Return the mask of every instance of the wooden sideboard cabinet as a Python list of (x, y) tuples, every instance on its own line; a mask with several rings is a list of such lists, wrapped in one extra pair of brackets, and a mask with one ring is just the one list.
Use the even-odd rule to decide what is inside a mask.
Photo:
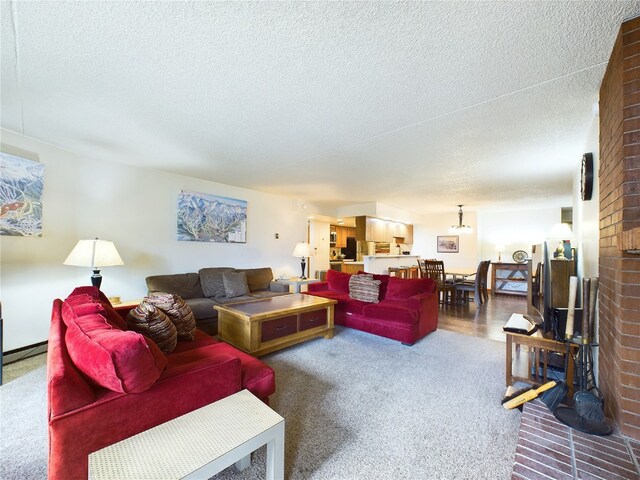
[(526, 296), (528, 288), (528, 277), (529, 275), (527, 263), (505, 263), (497, 262), (492, 264), (492, 277), (491, 286), (493, 294), (502, 294)]
[[(555, 308), (567, 308), (569, 300), (569, 282), (570, 276), (576, 275), (576, 266), (574, 260), (564, 260), (550, 259), (551, 281), (551, 306)], [(580, 306), (580, 300), (576, 303)]]

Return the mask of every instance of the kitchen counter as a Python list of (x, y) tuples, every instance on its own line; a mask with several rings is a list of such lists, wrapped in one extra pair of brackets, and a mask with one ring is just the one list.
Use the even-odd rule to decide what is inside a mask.
[(379, 274), (387, 274), (389, 268), (395, 268), (409, 266), (418, 266), (417, 260), (419, 259), (419, 255), (396, 255), (388, 254), (390, 255), (383, 254), (385, 255), (371, 255), (363, 256), (364, 264), (364, 271)]
[(411, 255), (403, 255), (383, 254), (379, 254), (375, 255), (367, 255), (363, 256), (363, 260), (365, 258), (419, 258), (419, 256)]

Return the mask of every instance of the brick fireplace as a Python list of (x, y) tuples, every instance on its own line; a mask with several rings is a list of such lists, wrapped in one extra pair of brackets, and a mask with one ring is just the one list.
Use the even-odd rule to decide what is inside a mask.
[(640, 440), (640, 17), (624, 22), (616, 41), (600, 90), (600, 165), (599, 169), (600, 207), (600, 239), (599, 262), (600, 289), (599, 302), (599, 383), (604, 396), (608, 416), (614, 418), (623, 435)]

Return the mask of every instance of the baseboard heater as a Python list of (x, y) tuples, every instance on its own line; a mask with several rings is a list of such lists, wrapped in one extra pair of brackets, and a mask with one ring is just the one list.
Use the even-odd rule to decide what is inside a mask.
[(39, 343), (23, 347), (2, 353), (2, 364), (6, 365), (14, 362), (20, 360), (43, 353), (47, 352), (48, 342), (44, 341)]

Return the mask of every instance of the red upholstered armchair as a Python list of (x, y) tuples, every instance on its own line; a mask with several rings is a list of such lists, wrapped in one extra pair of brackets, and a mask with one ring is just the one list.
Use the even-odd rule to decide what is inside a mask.
[(199, 331), (193, 341), (179, 341), (175, 351), (165, 356), (152, 341), (135, 332), (127, 331), (123, 320), (113, 309), (104, 295), (93, 287), (80, 287), (64, 301), (54, 300), (47, 363), (49, 444), (48, 479), (86, 479), (88, 471), (88, 454), (97, 450), (237, 392), (245, 388), (266, 402), (275, 389), (274, 371), (258, 360)]

